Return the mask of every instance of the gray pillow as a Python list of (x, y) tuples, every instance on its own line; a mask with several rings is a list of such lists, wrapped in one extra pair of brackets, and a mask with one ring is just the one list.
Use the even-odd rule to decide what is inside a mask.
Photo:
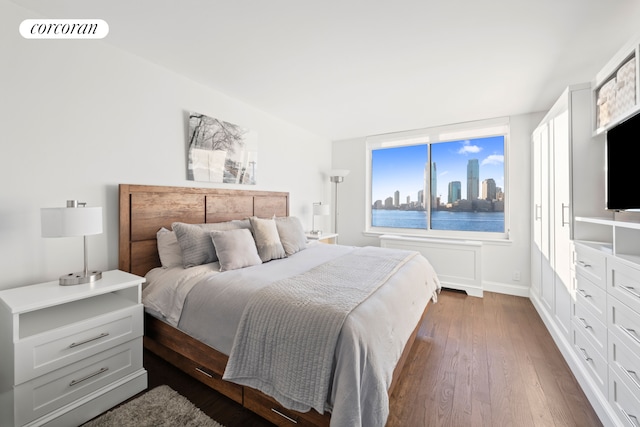
[(274, 259), (286, 258), (286, 254), (279, 237), (275, 221), (274, 219), (262, 219), (255, 217), (251, 217), (250, 220), (254, 238), (258, 253), (263, 263)]
[(210, 236), (218, 256), (220, 267), (220, 271), (227, 271), (257, 265), (262, 263), (257, 251), (256, 245), (251, 233), (248, 229), (234, 229), (226, 231), (214, 231), (210, 232)]
[(303, 227), (298, 217), (277, 217), (275, 220), (277, 229), (281, 243), (287, 256), (294, 254), (306, 248), (307, 244), (307, 239), (304, 232)]
[(209, 235), (210, 231), (204, 229), (199, 225), (180, 223), (173, 223), (172, 228), (176, 235), (180, 247), (182, 251), (183, 262), (183, 267), (187, 268), (216, 261), (217, 259), (214, 246)]
[(176, 235), (182, 254), (182, 263), (185, 268), (208, 263), (216, 261), (218, 258), (213, 243), (209, 234), (210, 231), (223, 231), (235, 229), (250, 229), (250, 224), (249, 220), (235, 220), (220, 223), (190, 224), (176, 222), (172, 224), (172, 228)]

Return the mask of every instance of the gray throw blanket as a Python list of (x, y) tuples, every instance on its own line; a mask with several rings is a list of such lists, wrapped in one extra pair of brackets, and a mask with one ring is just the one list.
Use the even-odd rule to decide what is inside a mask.
[(335, 348), (343, 323), (350, 312), (386, 282), (391, 275), (418, 253), (373, 247), (365, 247), (316, 267), (305, 273), (275, 282), (258, 292), (252, 297), (244, 311), (224, 374), (224, 379), (258, 389), (278, 400), (283, 406), (299, 411), (306, 411), (311, 407), (320, 413), (324, 412), (332, 376)]

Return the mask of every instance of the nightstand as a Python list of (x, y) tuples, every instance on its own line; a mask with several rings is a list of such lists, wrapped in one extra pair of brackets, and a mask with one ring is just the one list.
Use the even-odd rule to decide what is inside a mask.
[(316, 234), (307, 233), (306, 236), (308, 240), (317, 241), (321, 243), (330, 244), (337, 244), (338, 234), (334, 233), (330, 233)]
[(37, 426), (47, 423), (47, 426), (69, 426), (83, 423), (147, 388), (147, 374), (142, 364), (143, 308), (141, 301), (141, 286), (145, 279), (119, 270), (103, 272), (102, 279), (93, 283), (73, 286), (60, 286), (58, 280), (45, 283), (0, 291), (0, 426)]

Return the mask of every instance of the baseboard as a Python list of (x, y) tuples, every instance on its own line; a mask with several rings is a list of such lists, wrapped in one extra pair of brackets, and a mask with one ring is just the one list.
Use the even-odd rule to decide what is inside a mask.
[(608, 401), (608, 398), (602, 394), (597, 385), (593, 380), (574, 351), (571, 344), (557, 326), (552, 317), (546, 310), (541, 302), (532, 291), (528, 296), (550, 334), (555, 343), (593, 408), (594, 410), (605, 427), (623, 427), (620, 423), (617, 416)]
[(524, 297), (529, 297), (530, 293), (530, 286), (521, 286), (504, 283), (487, 281), (483, 281), (483, 290), (488, 292), (492, 292), (510, 295)]

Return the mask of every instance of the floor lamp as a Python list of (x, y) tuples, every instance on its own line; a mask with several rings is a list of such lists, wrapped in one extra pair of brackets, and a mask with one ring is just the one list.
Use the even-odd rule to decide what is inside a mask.
[(335, 184), (334, 197), (334, 219), (335, 223), (334, 227), (334, 231), (337, 235), (338, 231), (338, 217), (339, 213), (338, 206), (338, 184), (344, 181), (344, 177), (348, 175), (350, 171), (342, 169), (337, 169), (330, 172), (330, 181)]

